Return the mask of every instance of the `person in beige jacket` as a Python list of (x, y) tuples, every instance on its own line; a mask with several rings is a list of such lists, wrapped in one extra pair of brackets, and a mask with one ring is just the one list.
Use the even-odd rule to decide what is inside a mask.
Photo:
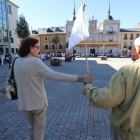
[[(39, 54), (39, 47), (38, 40), (31, 38), (26, 38), (22, 40), (21, 45), (19, 49), (19, 55), (20, 57), (15, 60), (14, 67), (14, 71), (15, 79), (17, 87), (18, 99), (18, 106), (19, 110), (23, 110), (23, 111), (26, 116), (27, 120), (29, 124), (29, 129), (28, 133), (29, 137), (29, 140), (43, 140), (44, 138), (44, 132), (46, 121), (46, 113), (48, 104), (46, 92), (44, 87), (43, 78), (43, 77), (54, 80), (59, 81), (67, 82), (71, 82), (76, 83), (74, 82), (92, 83), (93, 79), (90, 75), (81, 76), (65, 74), (63, 73), (56, 72), (52, 70), (48, 67), (38, 58)], [(8, 79), (10, 77), (11, 71), (9, 71)]]
[(133, 43), (131, 51), (132, 59), (134, 63), (127, 65), (118, 70), (112, 77), (108, 86), (101, 88), (93, 87), (92, 85), (88, 84), (84, 87), (83, 92), (84, 95), (87, 94), (90, 102), (93, 106), (100, 108), (107, 109), (111, 109), (110, 115), (109, 118), (109, 124), (111, 128), (111, 136), (112, 140), (140, 140), (140, 37), (136, 39), (135, 39)]

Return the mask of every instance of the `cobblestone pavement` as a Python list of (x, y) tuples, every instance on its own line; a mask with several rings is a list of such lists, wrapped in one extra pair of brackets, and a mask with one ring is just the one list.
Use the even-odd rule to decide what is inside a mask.
[[(44, 79), (44, 82), (47, 93), (49, 105), (47, 112), (47, 120), (46, 118), (47, 123), (45, 131), (45, 140), (105, 140), (110, 140), (110, 132), (108, 122), (109, 110), (94, 108), (96, 107), (92, 107), (93, 115), (94, 126), (95, 136), (94, 138), (92, 137), (90, 121), (89, 110), (89, 103), (87, 97), (81, 94), (84, 87), (82, 83), (73, 83), (53, 81), (48, 79)], [(27, 134), (28, 128), (27, 122), (25, 117), (22, 111), (18, 111), (17, 106), (17, 101), (10, 101), (4, 100), (4, 95), (0, 93), (0, 140), (27, 140), (28, 138)], [(129, 58), (123, 59), (111, 58), (106, 61), (102, 61), (98, 58), (89, 58), (89, 70), (92, 75), (94, 79), (93, 85), (100, 88), (108, 85), (109, 81), (112, 76), (116, 71), (118, 69), (124, 65), (132, 63)], [(84, 75), (86, 72), (86, 61), (82, 59), (78, 58), (74, 61), (70, 62), (65, 62), (63, 59), (62, 66), (51, 66), (49, 60), (43, 62), (54, 70), (60, 72), (77, 75)], [(0, 87), (4, 86), (8, 71), (8, 64), (3, 65), (5, 66), (0, 66)]]

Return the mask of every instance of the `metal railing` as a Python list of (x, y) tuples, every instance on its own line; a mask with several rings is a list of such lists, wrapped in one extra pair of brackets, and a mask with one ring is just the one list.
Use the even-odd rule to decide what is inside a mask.
[(116, 34), (116, 31), (107, 31), (107, 34)]

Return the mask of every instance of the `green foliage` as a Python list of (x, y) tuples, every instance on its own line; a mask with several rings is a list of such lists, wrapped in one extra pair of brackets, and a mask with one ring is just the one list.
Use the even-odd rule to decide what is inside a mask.
[(25, 38), (29, 36), (30, 34), (29, 30), (29, 26), (26, 20), (25, 21), (25, 17), (22, 15), (19, 16), (19, 21), (17, 22), (17, 26), (15, 31), (17, 34), (19, 39), (20, 38)]
[(55, 45), (59, 45), (57, 44), (60, 43), (60, 40), (58, 35), (56, 34), (53, 40), (52, 41)]

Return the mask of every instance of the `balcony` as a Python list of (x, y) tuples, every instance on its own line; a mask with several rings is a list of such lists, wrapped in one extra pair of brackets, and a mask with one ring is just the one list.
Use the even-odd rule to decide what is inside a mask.
[(55, 46), (52, 46), (52, 49), (56, 49)]
[(128, 38), (126, 37), (124, 37), (124, 40)]
[(131, 46), (127, 45), (125, 45), (122, 47), (130, 50), (131, 50)]
[(116, 34), (116, 31), (107, 31), (107, 34)]
[(129, 46), (129, 50), (131, 50), (132, 46)]
[(133, 37), (130, 37), (130, 39), (133, 39)]

